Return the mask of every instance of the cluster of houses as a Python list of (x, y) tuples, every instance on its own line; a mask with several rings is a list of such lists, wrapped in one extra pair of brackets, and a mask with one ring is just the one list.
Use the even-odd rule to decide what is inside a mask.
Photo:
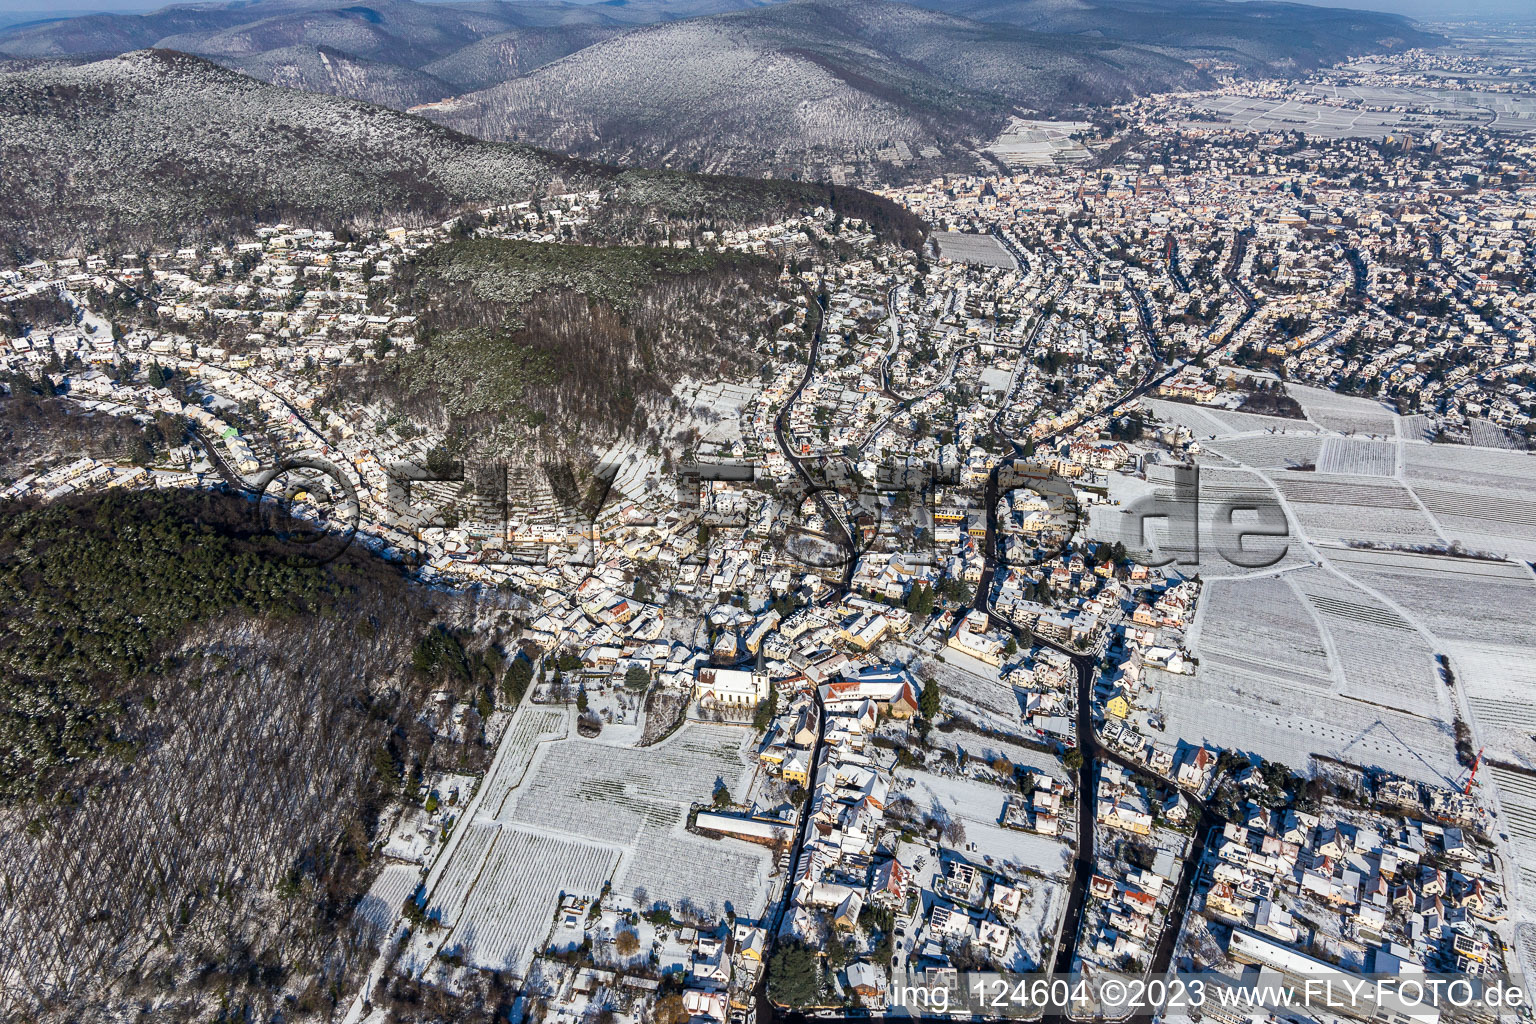
[(1243, 823), (1229, 823), (1211, 845), (1212, 863), (1203, 897), (1206, 916), (1276, 943), (1359, 964), (1367, 951), (1391, 945), (1413, 961), (1432, 969), (1481, 977), (1503, 969), (1503, 944), (1494, 929), (1510, 913), (1490, 846), (1471, 829), (1419, 818), (1357, 811), (1312, 814), (1292, 809), (1277, 812), (1249, 803)]

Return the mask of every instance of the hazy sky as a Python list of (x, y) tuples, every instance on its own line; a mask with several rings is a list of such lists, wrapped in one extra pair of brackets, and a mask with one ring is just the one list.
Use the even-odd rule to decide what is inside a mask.
[[(1536, 4), (1528, 0), (1423, 0), (1301, 0), (1328, 6), (1340, 6), (1399, 13), (1425, 20), (1489, 18), (1536, 20)], [(32, 14), (40, 18), (102, 11), (139, 12), (167, 6), (166, 2), (146, 2), (142, 0), (67, 0), (62, 4), (56, 0), (0, 0), (0, 15), (10, 15), (0, 20), (14, 22), (18, 14)]]

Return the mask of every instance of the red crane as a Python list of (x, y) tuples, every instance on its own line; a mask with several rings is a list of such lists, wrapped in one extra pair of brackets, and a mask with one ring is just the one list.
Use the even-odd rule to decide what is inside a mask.
[(1480, 748), (1472, 766), (1468, 779), (1464, 787), (1464, 795), (1470, 795), (1472, 790), (1476, 775), (1479, 770), (1484, 748)]

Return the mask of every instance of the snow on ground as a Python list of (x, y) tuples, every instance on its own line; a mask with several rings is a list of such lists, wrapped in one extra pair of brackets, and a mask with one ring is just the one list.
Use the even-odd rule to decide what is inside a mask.
[(612, 848), (572, 841), (510, 827), (499, 827), (454, 929), (444, 941), (443, 949), (462, 955), (468, 963), (490, 970), (507, 970), (524, 977), (533, 956), (548, 933), (562, 894), (598, 897), (619, 855)]
[(1422, 635), (1390, 607), (1331, 572), (1321, 569), (1305, 569), (1289, 575), (1290, 582), (1303, 594), (1325, 631), (1334, 661), (1343, 678), (1342, 694), (1371, 703), (1445, 721), (1452, 717), (1449, 695), (1439, 680), (1433, 649)]
[(1489, 756), (1536, 770), (1536, 709), (1529, 696), (1536, 691), (1536, 658), (1530, 648), (1454, 642), (1442, 644), (1472, 717), (1478, 727), (1478, 742), (1487, 746)]
[(1386, 437), (1395, 437), (1397, 416), (1391, 409), (1376, 400), (1342, 395), (1323, 389), (1288, 383), (1287, 392), (1302, 405), (1308, 418), (1326, 429), (1344, 434), (1365, 434)]
[(1234, 462), (1258, 468), (1286, 469), (1302, 465), (1319, 465), (1321, 448), (1336, 439), (1322, 439), (1315, 435), (1275, 434), (1207, 441), (1202, 447), (1205, 451), (1219, 454)]
[(919, 813), (943, 820), (958, 818), (966, 831), (962, 854), (992, 863), (1057, 876), (1065, 871), (1070, 861), (1070, 852), (1066, 845), (1046, 837), (1006, 828), (999, 824), (1009, 793), (1004, 788), (965, 778), (919, 771), (899, 770), (897, 776), (902, 795), (913, 801)]
[(1397, 443), (1345, 437), (1328, 437), (1323, 439), (1315, 464), (1318, 473), (1390, 477), (1395, 474), (1398, 450)]
[(1246, 750), (1305, 771), (1312, 752), (1362, 766), (1375, 766), (1442, 786), (1457, 776), (1449, 699), (1436, 679), (1432, 648), (1419, 630), (1388, 604), (1335, 573), (1310, 566), (1275, 578), (1211, 583), (1201, 601), (1191, 636), (1199, 665), (1193, 677), (1152, 670), (1148, 678), (1160, 693), (1169, 738)]
[(485, 786), (485, 792), (479, 804), (479, 812), (485, 819), (496, 820), (500, 817), (514, 787), (520, 784), (541, 740), (564, 737), (568, 731), (569, 710), (541, 708), (526, 703), (519, 710), (508, 735), (499, 748)]
[(683, 412), (672, 424), (673, 433), (689, 428), (699, 431), (698, 442), (701, 448), (712, 446), (727, 448), (742, 439), (740, 414), (751, 407), (759, 393), (757, 389), (747, 385), (716, 381), (701, 383), (685, 377), (673, 388), (673, 395), (683, 403)]
[(1276, 471), (1270, 474), (1306, 537), (1317, 542), (1362, 541), (1398, 545), (1433, 545), (1443, 541), (1434, 525), (1406, 487), (1394, 481), (1375, 478), (1324, 475), (1320, 473)]
[(709, 801), (718, 779), (739, 796), (744, 795), (751, 770), (749, 730), (689, 723), (664, 743), (645, 749), (569, 737), (569, 712), (525, 705), (510, 727), (470, 815), (444, 862), (434, 867), (427, 913), (449, 929), (441, 947), (478, 966), (522, 974), (547, 935), (561, 894), (597, 895), (609, 880), (621, 898), (720, 915), (728, 908), (750, 918), (761, 914), (768, 896), (771, 855), (767, 849), (729, 839), (716, 841), (689, 834), (684, 826), (691, 803)]
[(768, 849), (733, 840), (715, 841), (687, 834), (685, 824), (691, 802), (708, 803), (718, 780), (726, 783), (734, 796), (744, 795), (752, 768), (744, 747), (752, 738), (749, 730), (689, 723), (664, 743), (648, 748), (617, 747), (596, 740), (572, 739), (542, 745), (525, 782), (501, 815), (507, 820), (554, 834), (578, 837), (619, 850), (622, 859), (613, 880), (616, 893), (647, 904), (662, 903), (676, 909), (687, 905), (708, 913), (722, 914), (728, 906), (743, 916), (756, 917), (766, 903), (771, 856)]
[(1022, 721), (1021, 707), (1015, 687), (999, 678), (999, 668), (945, 646), (938, 654), (944, 661), (931, 657), (925, 659), (939, 682), (947, 712), (959, 714), (993, 728), (1017, 732)]
[(400, 911), (406, 899), (414, 893), (421, 881), (421, 870), (417, 864), (388, 864), (382, 870), (355, 910), (355, 920), (377, 933), (383, 933)]
[(1167, 737), (1219, 748), (1230, 747), (1278, 761), (1306, 775), (1313, 752), (1355, 765), (1382, 768), (1404, 776), (1442, 786), (1453, 784), (1459, 772), (1449, 725), (1338, 696), (1332, 697), (1254, 677), (1241, 678), (1216, 672), (1201, 672), (1194, 676), (1174, 675), (1152, 668), (1148, 677), (1161, 692)]
[(981, 734), (957, 730), (953, 732), (936, 731), (930, 734), (929, 740), (936, 748), (961, 750), (969, 758), (990, 763), (1000, 757), (1006, 758), (1013, 764), (1050, 777), (1062, 782), (1070, 782), (1072, 775), (1055, 755), (1030, 747)]
[(1145, 403), (1158, 419), (1187, 427), (1202, 445), (1210, 439), (1271, 432), (1279, 434), (1315, 434), (1320, 432), (1319, 426), (1307, 421), (1218, 410), (1184, 403), (1152, 399)]
[(1325, 641), (1313, 615), (1289, 581), (1288, 574), (1248, 580), (1212, 581), (1201, 595), (1200, 603), (1204, 606), (1199, 641), (1201, 665), (1205, 670), (1220, 668), (1283, 680), (1297, 685), (1332, 689), (1333, 677)]
[(941, 256), (945, 260), (982, 266), (1014, 270), (1019, 265), (998, 240), (989, 235), (943, 231), (935, 233), (933, 237), (939, 248)]
[(1328, 553), (1330, 562), (1356, 580), (1396, 602), (1439, 637), (1532, 649), (1536, 647), (1536, 614), (1512, 614), (1515, 610), (1536, 608), (1536, 578), (1526, 564), (1377, 551), (1351, 550)]

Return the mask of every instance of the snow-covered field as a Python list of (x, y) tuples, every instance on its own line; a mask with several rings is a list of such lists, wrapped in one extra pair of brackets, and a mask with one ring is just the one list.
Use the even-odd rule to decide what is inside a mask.
[(525, 977), (534, 952), (548, 933), (562, 894), (597, 897), (619, 856), (613, 848), (576, 842), (511, 827), (499, 827), (451, 935), (444, 942), (444, 949), (462, 954), (467, 962), (489, 970), (506, 970)]
[(1407, 489), (1394, 481), (1366, 477), (1326, 476), (1319, 473), (1288, 473), (1274, 472), (1272, 476), (1307, 538), (1321, 542), (1356, 540), (1392, 544), (1428, 545), (1441, 542), (1440, 536)]
[(1269, 680), (1202, 672), (1194, 676), (1174, 675), (1154, 669), (1148, 675), (1162, 692), (1167, 736), (1220, 748), (1231, 747), (1284, 763), (1294, 770), (1307, 773), (1313, 752), (1358, 766), (1377, 766), (1405, 776), (1440, 785), (1451, 784), (1458, 774), (1450, 725), (1341, 697), (1332, 697)]
[(1438, 681), (1430, 642), (1393, 607), (1334, 572), (1306, 566), (1275, 577), (1209, 583), (1190, 639), (1200, 663), (1195, 677), (1153, 671), (1149, 678), (1160, 691), (1168, 737), (1240, 748), (1306, 770), (1312, 752), (1362, 766), (1375, 766), (1441, 785), (1457, 776), (1449, 696)]
[(518, 711), (508, 735), (502, 742), (486, 783), (478, 813), (491, 820), (499, 819), (512, 789), (520, 784), (541, 740), (564, 737), (567, 733), (569, 710), (541, 708), (526, 703)]
[(1198, 644), (1203, 670), (1221, 669), (1286, 680), (1295, 684), (1331, 690), (1333, 681), (1324, 640), (1316, 620), (1289, 581), (1289, 574), (1248, 580), (1212, 581), (1201, 596), (1202, 612)]
[(1342, 693), (1369, 703), (1443, 721), (1451, 717), (1450, 699), (1439, 681), (1431, 647), (1424, 637), (1389, 606), (1324, 569), (1308, 569), (1292, 574), (1292, 583), (1303, 593), (1326, 631), (1334, 661), (1343, 677)]
[(390, 864), (385, 866), (359, 904), (355, 912), (355, 920), (377, 934), (387, 928), (401, 909), (406, 899), (413, 894), (421, 880), (421, 869), (415, 864)]
[(1046, 837), (1005, 828), (1000, 825), (1008, 794), (1004, 788), (962, 777), (939, 775), (924, 771), (901, 770), (896, 773), (901, 794), (913, 801), (919, 812), (944, 820), (957, 817), (965, 829), (965, 855), (984, 859), (988, 863), (1013, 866), (1059, 877), (1070, 861), (1070, 852), (1064, 844)]
[(1414, 616), (1435, 635), (1451, 639), (1536, 649), (1536, 614), (1519, 614), (1518, 609), (1536, 610), (1536, 577), (1524, 563), (1490, 561), (1376, 551), (1348, 550), (1330, 554), (1330, 561), (1361, 583), (1382, 593)]
[(1012, 270), (1017, 268), (1017, 263), (998, 240), (990, 235), (943, 231), (935, 233), (933, 237), (938, 246), (943, 259), (957, 262)]
[(1259, 434), (1272, 431), (1278, 434), (1315, 434), (1321, 431), (1316, 424), (1302, 420), (1257, 415), (1156, 399), (1146, 401), (1147, 406), (1159, 419), (1188, 427), (1201, 444), (1213, 437), (1231, 437), (1248, 433)]
[(1332, 439), (1322, 439), (1315, 435), (1275, 434), (1264, 434), (1259, 436), (1224, 439), (1206, 442), (1203, 447), (1207, 452), (1215, 452), (1237, 463), (1263, 469), (1285, 469), (1307, 464), (1318, 465), (1322, 446)]
[(1317, 473), (1391, 477), (1395, 474), (1398, 450), (1397, 443), (1354, 438), (1338, 437), (1328, 437), (1323, 439), (1316, 463)]
[(1308, 418), (1326, 429), (1345, 434), (1365, 434), (1389, 437), (1396, 436), (1396, 413), (1376, 400), (1341, 395), (1327, 390), (1288, 383), (1287, 390), (1302, 406)]
[(771, 856), (767, 849), (729, 839), (716, 841), (689, 834), (684, 826), (691, 803), (709, 801), (718, 779), (741, 797), (751, 771), (750, 730), (690, 723), (663, 744), (641, 749), (567, 736), (568, 712), (525, 705), (508, 731), (470, 821), (432, 880), (428, 912), (450, 930), (442, 946), (479, 966), (523, 974), (547, 934), (561, 894), (597, 895), (610, 880), (617, 895), (648, 907), (659, 904), (721, 916), (729, 908), (746, 917), (758, 916), (767, 902)]
[(756, 916), (767, 901), (768, 850), (732, 840), (714, 841), (688, 834), (684, 826), (691, 802), (708, 802), (718, 780), (725, 782), (735, 796), (743, 794), (751, 767), (744, 747), (752, 737), (749, 730), (689, 723), (665, 743), (649, 748), (618, 747), (592, 740), (574, 739), (544, 744), (503, 815), (504, 819), (557, 835), (577, 836), (619, 850), (621, 858), (613, 888), (623, 897), (722, 914), (728, 905), (741, 915)]

